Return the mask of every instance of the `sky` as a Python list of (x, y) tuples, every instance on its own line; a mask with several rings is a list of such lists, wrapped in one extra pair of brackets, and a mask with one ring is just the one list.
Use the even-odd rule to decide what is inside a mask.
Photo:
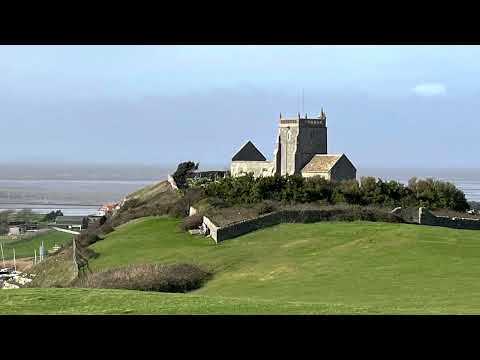
[(232, 155), (249, 139), (271, 160), (274, 150), (279, 114), (292, 115), (300, 112), (316, 117), (323, 106), (327, 116), (329, 153), (345, 153), (358, 168), (369, 167), (399, 168), (403, 167), (480, 168), (478, 149), (480, 93), (480, 46), (237, 46), (161, 46), (73, 46), (0, 46), (0, 162), (22, 162), (172, 164), (191, 159), (204, 165), (228, 165)]

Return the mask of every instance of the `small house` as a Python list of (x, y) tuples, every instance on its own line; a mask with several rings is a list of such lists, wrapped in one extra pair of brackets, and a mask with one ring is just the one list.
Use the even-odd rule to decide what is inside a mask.
[(23, 228), (20, 226), (15, 225), (13, 226), (9, 226), (8, 236), (20, 236), (23, 232), (24, 234), (24, 228)]
[(80, 231), (88, 227), (89, 219), (87, 216), (58, 216), (55, 220), (55, 226), (58, 227), (66, 229), (78, 230)]

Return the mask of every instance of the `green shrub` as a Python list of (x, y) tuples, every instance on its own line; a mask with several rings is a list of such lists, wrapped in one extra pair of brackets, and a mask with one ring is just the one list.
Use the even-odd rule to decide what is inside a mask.
[(298, 175), (264, 177), (254, 178), (252, 174), (239, 177), (228, 177), (206, 185), (204, 189), (207, 196), (216, 199), (211, 201), (233, 205), (242, 205), (260, 203), (266, 200), (279, 201), (289, 204), (301, 203), (322, 202), (330, 204), (343, 203), (362, 206), (371, 205), (390, 207), (426, 206), (432, 208), (446, 208), (458, 211), (464, 211), (470, 208), (463, 192), (452, 184), (444, 181), (430, 179), (422, 180), (411, 179), (407, 186), (396, 181), (385, 181), (371, 177), (363, 177), (359, 180), (349, 180), (334, 182), (328, 181), (320, 177), (304, 178)]
[(182, 230), (186, 231), (194, 229), (197, 229), (202, 225), (203, 221), (203, 216), (199, 214), (197, 214), (190, 216), (186, 217), (182, 220), (181, 227)]
[(78, 278), (73, 285), (74, 287), (89, 288), (123, 289), (147, 291), (170, 292), (186, 292), (200, 288), (210, 277), (211, 273), (202, 269), (198, 266), (187, 264), (166, 265), (150, 264), (134, 265), (126, 267), (111, 269), (96, 273), (90, 274), (84, 277)]
[(273, 212), (277, 210), (277, 208), (274, 202), (270, 201), (265, 201), (260, 204), (259, 209), (258, 211), (259, 215), (265, 214)]

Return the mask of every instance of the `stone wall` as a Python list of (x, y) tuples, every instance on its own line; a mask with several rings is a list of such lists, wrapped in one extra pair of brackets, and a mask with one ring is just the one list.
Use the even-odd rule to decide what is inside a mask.
[(198, 212), (199, 211), (195, 208), (191, 206), (189, 208), (189, 216), (192, 216), (197, 214)]
[(393, 210), (392, 209), (392, 214), (395, 214), (401, 217), (405, 222), (410, 223), (419, 223), (419, 209), (415, 207), (401, 208), (403, 207), (398, 207)]
[(267, 176), (273, 176), (275, 171), (275, 165), (273, 161), (231, 161), (231, 168), (230, 172), (232, 177), (245, 175), (249, 173), (253, 173), (254, 177)]
[[(321, 121), (317, 119), (302, 119), (300, 122), (300, 128), (299, 135), (297, 139), (298, 145), (299, 162), (296, 167), (296, 173), (300, 173), (301, 169), (317, 154), (327, 154), (327, 128), (321, 125)], [(314, 124), (310, 124), (310, 122), (314, 122)]]
[[(284, 223), (312, 223), (321, 221), (336, 220), (362, 220), (379, 221), (402, 222), (400, 217), (389, 213), (382, 214), (382, 217), (372, 211), (365, 209), (356, 214), (352, 211), (343, 209), (315, 210), (285, 210), (262, 215), (254, 219), (246, 220), (230, 224), (223, 227), (216, 226), (209, 218), (205, 217), (203, 226), (205, 235), (209, 234), (214, 240), (217, 243), (263, 228)], [(208, 228), (207, 234), (205, 232)]]
[(214, 241), (218, 243), (218, 239), (217, 234), (219, 227), (215, 224), (210, 219), (205, 216), (203, 217), (202, 232), (202, 233), (206, 235), (210, 235)]
[(295, 166), (298, 160), (297, 147), (298, 142), (297, 139), (299, 135), (299, 128), (298, 119), (287, 119), (285, 120), (281, 120), (278, 135), (280, 143), (279, 162), (280, 164), (279, 175), (293, 175), (295, 172)]
[(331, 180), (338, 181), (356, 179), (356, 169), (344, 154), (337, 162), (331, 170)]
[(428, 209), (421, 207), (418, 211), (419, 223), (423, 225), (440, 226), (459, 229), (463, 229), (480, 230), (480, 220), (476, 219), (462, 218), (452, 218), (445, 216), (437, 216), (431, 213)]
[(330, 173), (328, 172), (302, 172), (302, 176), (306, 178), (318, 176), (324, 178), (324, 179), (329, 181), (330, 179)]

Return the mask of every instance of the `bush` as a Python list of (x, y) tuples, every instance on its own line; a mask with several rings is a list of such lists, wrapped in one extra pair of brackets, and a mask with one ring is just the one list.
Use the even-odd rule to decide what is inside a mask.
[(181, 229), (185, 231), (191, 230), (193, 229), (197, 229), (202, 225), (203, 221), (203, 216), (199, 214), (194, 214), (196, 215), (189, 216), (183, 219), (183, 220), (181, 224)]
[(211, 197), (207, 199), (208, 206), (209, 205), (215, 208), (226, 208), (230, 206), (231, 205), (224, 200), (224, 199), (217, 197)]
[(88, 275), (75, 281), (74, 287), (89, 288), (124, 289), (132, 290), (170, 292), (185, 292), (200, 288), (210, 277), (211, 273), (202, 269), (198, 266), (187, 264), (165, 265), (149, 264), (143, 265), (133, 265), (126, 267), (112, 269)]
[(264, 202), (260, 204), (259, 209), (258, 211), (259, 215), (270, 213), (276, 211), (277, 209), (274, 202), (270, 201), (264, 201)]
[(240, 205), (260, 203), (266, 200), (279, 201), (292, 204), (299, 203), (323, 202), (331, 204), (342, 203), (365, 206), (370, 205), (393, 207), (423, 206), (431, 208), (446, 208), (458, 211), (464, 211), (470, 208), (463, 192), (450, 183), (431, 179), (421, 180), (411, 179), (407, 186), (396, 181), (385, 181), (371, 177), (363, 177), (359, 180), (349, 180), (334, 182), (328, 181), (320, 177), (304, 178), (298, 175), (264, 177), (254, 178), (252, 174), (239, 177), (230, 177), (205, 185), (205, 195), (231, 205)]
[(47, 222), (53, 221), (59, 216), (63, 216), (63, 214), (61, 210), (55, 210), (57, 211), (52, 211), (46, 214), (42, 220), (43, 221), (49, 221)]

